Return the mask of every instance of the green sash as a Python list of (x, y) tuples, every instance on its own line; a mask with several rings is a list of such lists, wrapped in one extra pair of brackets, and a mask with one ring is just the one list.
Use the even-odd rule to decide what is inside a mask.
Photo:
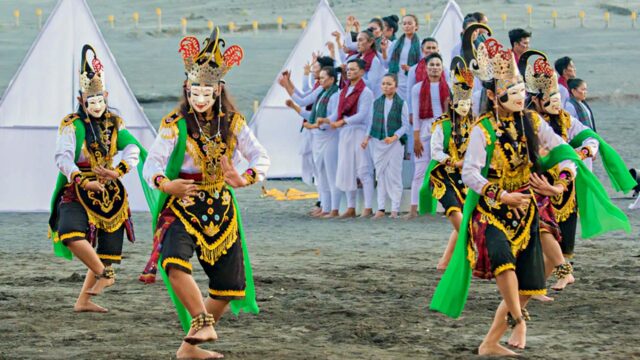
[[(421, 216), (427, 213), (434, 215), (436, 213), (437, 205), (437, 201), (433, 196), (430, 184), (430, 175), (432, 171), (439, 163), (438, 161), (432, 159), (430, 162), (425, 174), (424, 180), (419, 192), (419, 198), (418, 211)], [(449, 143), (452, 131), (451, 130), (451, 120), (446, 120), (441, 123), (443, 129), (444, 137), (443, 144), (445, 152), (448, 152)]]
[(599, 148), (598, 152), (601, 156), (604, 167), (608, 175), (614, 190), (627, 193), (637, 185), (636, 181), (631, 176), (624, 162), (618, 153), (599, 135), (594, 131), (590, 129), (586, 129), (579, 133), (570, 141), (570, 145), (574, 148), (578, 148), (582, 145), (583, 141), (590, 137), (596, 139), (599, 143)]
[[(140, 160), (137, 166), (138, 173), (146, 200), (151, 209), (155, 205), (153, 191), (147, 184), (142, 175), (142, 171), (147, 155), (147, 151), (127, 129), (118, 130), (117, 145), (118, 152), (122, 150), (127, 146), (131, 144), (136, 145), (140, 150)], [(86, 136), (84, 124), (81, 119), (76, 119), (73, 123), (75, 130), (76, 146), (75, 150), (74, 161), (77, 162)], [(56, 256), (72, 260), (73, 255), (69, 249), (59, 241), (57, 231), (50, 230), (53, 241), (53, 249)], [(61, 192), (67, 183), (67, 177), (63, 174), (59, 172), (56, 184), (52, 195), (50, 207), (52, 213), (57, 210), (57, 203)]]
[(587, 167), (572, 147), (566, 144), (563, 144), (552, 149), (547, 156), (539, 159), (539, 162), (544, 172), (564, 160), (571, 160), (578, 167), (575, 181), (576, 197), (581, 227), (581, 234), (582, 238), (589, 238), (597, 236), (610, 231), (619, 230), (623, 230), (630, 234), (631, 230), (629, 221), (626, 215), (618, 208), (611, 201), (602, 185), (597, 178)]
[[(455, 318), (459, 317), (465, 305), (468, 294), (469, 286), (471, 279), (471, 268), (467, 256), (467, 246), (469, 235), (469, 226), (472, 215), (479, 201), (480, 195), (469, 188), (465, 201), (463, 212), (463, 217), (453, 255), (435, 291), (430, 305), (430, 309), (440, 312), (448, 316)], [(490, 140), (486, 148), (487, 157), (485, 165), (481, 172), (485, 179), (488, 175), (493, 153), (495, 147), (496, 135), (489, 118), (483, 118), (477, 126), (483, 126), (489, 134)]]
[[(243, 253), (243, 257), (246, 283), (245, 290), (245, 298), (238, 300), (231, 300), (230, 305), (231, 311), (236, 315), (241, 311), (257, 314), (259, 310), (256, 300), (252, 271), (249, 255), (246, 244), (240, 209), (237, 203), (234, 190), (230, 187), (228, 187), (231, 194), (238, 217), (237, 219), (239, 232)], [(178, 178), (180, 170), (184, 161), (184, 157), (186, 148), (187, 134), (186, 120), (183, 118), (177, 120), (178, 132), (178, 137), (177, 142), (166, 169), (165, 176), (172, 180)], [(169, 295), (175, 307), (183, 329), (187, 334), (190, 328), (191, 317), (187, 310), (181, 302), (173, 290), (170, 282), (166, 273), (162, 267), (162, 256), (160, 256), (158, 262), (158, 270), (161, 275), (167, 289)], [(163, 210), (169, 194), (154, 190), (157, 195), (156, 207), (151, 208), (152, 218), (152, 225), (154, 234), (159, 214)]]

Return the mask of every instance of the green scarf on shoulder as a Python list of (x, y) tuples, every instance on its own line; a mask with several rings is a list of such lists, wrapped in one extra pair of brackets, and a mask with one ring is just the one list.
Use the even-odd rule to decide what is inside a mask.
[[(231, 311), (236, 315), (241, 311), (259, 314), (259, 309), (256, 300), (254, 284), (251, 265), (248, 250), (246, 244), (240, 209), (237, 203), (234, 190), (228, 186), (238, 216), (237, 221), (242, 248), (246, 283), (245, 290), (245, 298), (237, 300), (231, 300), (230, 305)], [(186, 121), (183, 117), (177, 120), (178, 134), (177, 142), (171, 155), (165, 171), (165, 176), (171, 180), (177, 179), (184, 160), (187, 138), (187, 130)], [(166, 273), (162, 267), (162, 256), (160, 256), (158, 262), (158, 270), (161, 275), (167, 289), (169, 295), (175, 307), (183, 329), (185, 333), (189, 332), (191, 319), (190, 315), (175, 293)], [(156, 206), (151, 208), (153, 233), (155, 233), (158, 217), (162, 211), (169, 196), (165, 193), (155, 190), (154, 191), (157, 197)]]
[[(138, 173), (144, 194), (147, 202), (151, 209), (155, 205), (153, 191), (147, 184), (142, 175), (142, 171), (147, 155), (147, 151), (127, 129), (118, 130), (117, 143), (117, 148), (119, 152), (127, 146), (132, 144), (137, 146), (140, 151), (140, 160), (137, 166)], [(73, 123), (75, 130), (76, 145), (74, 159), (77, 163), (82, 147), (85, 141), (86, 134), (84, 124), (82, 120), (78, 117)], [(71, 252), (58, 238), (58, 233), (50, 228), (50, 235), (53, 241), (53, 249), (56, 256), (72, 260), (73, 256)], [(50, 209), (51, 213), (57, 210), (57, 204), (61, 192), (68, 182), (65, 174), (59, 173), (55, 187), (51, 198)]]
[[(437, 199), (433, 198), (433, 193), (430, 184), (430, 175), (433, 170), (439, 163), (437, 160), (432, 159), (426, 171), (422, 186), (419, 191), (419, 198), (418, 211), (421, 216), (427, 213), (433, 215), (436, 213), (437, 205)], [(452, 131), (451, 123), (450, 119), (441, 122), (443, 130), (444, 138), (443, 143), (445, 153), (448, 149)]]

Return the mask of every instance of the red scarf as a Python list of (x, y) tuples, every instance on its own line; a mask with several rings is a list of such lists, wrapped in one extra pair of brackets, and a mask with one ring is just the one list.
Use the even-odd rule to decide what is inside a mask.
[(419, 61), (416, 68), (415, 75), (416, 79), (416, 83), (427, 80), (427, 66), (426, 61)]
[[(429, 79), (428, 78), (423, 81), (421, 86), (419, 99), (420, 101), (419, 111), (419, 115), (420, 119), (429, 119), (434, 117), (433, 113), (432, 104), (431, 92), (430, 91), (431, 88)], [(439, 93), (441, 109), (445, 111), (449, 95), (449, 88), (446, 82), (441, 75), (439, 82)]]
[(370, 50), (365, 53), (358, 54), (358, 58), (363, 59), (365, 62), (365, 72), (369, 71), (372, 65), (373, 59), (374, 59), (376, 55), (376, 51)]
[(568, 90), (569, 90), (567, 81), (564, 77), (560, 76), (558, 79), (558, 83), (563, 86)]
[[(415, 75), (415, 79), (416, 77), (415, 83), (419, 83), (419, 82), (427, 80), (428, 77), (427, 72), (427, 66), (426, 61), (420, 61), (416, 66)], [(443, 71), (441, 75), (441, 78), (446, 81), (446, 79), (444, 71)]]
[(365, 88), (364, 80), (360, 79), (354, 87), (353, 91), (347, 96), (347, 94), (349, 87), (345, 86), (340, 93), (338, 109), (338, 120), (342, 119), (346, 116), (351, 116), (356, 113), (357, 109), (357, 105), (361, 94)]

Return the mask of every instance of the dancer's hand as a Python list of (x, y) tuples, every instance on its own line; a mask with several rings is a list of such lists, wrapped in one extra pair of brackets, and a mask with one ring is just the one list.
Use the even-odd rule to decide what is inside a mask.
[(369, 139), (369, 137), (366, 137), (361, 144), (361, 147), (364, 149), (366, 149), (368, 145)]
[(310, 74), (311, 70), (311, 64), (308, 62), (304, 64), (303, 68), (303, 72), (305, 76), (308, 76)]
[(299, 114), (301, 111), (301, 109), (293, 100), (289, 99), (285, 101), (285, 105), (290, 108), (297, 112)]
[(528, 207), (531, 200), (531, 195), (515, 192), (511, 193), (506, 193), (501, 196), (500, 201), (506, 205), (510, 207), (517, 219), (519, 219), (526, 214), (526, 210)]
[(168, 194), (176, 197), (181, 199), (187, 196), (193, 196), (197, 194), (198, 187), (194, 184), (194, 180), (190, 179), (183, 179), (179, 178), (177, 179), (163, 183), (160, 188), (160, 190)]
[(90, 191), (97, 192), (101, 192), (105, 191), (105, 188), (103, 184), (96, 180), (92, 180), (94, 181), (90, 181), (84, 185), (84, 189)]
[(221, 166), (223, 171), (224, 177), (225, 182), (229, 185), (234, 188), (238, 188), (243, 187), (248, 185), (248, 182), (240, 175), (227, 157), (223, 156), (221, 159)]
[(560, 184), (556, 185), (551, 185), (545, 176), (541, 176), (533, 172), (530, 176), (530, 182), (532, 187), (535, 192), (541, 195), (548, 196), (554, 196), (562, 194), (565, 188)]
[(411, 67), (407, 64), (402, 64), (401, 67), (402, 70), (406, 72), (408, 72), (409, 71)]
[(103, 166), (99, 166), (95, 168), (94, 167), (93, 171), (98, 177), (99, 178), (109, 180), (115, 180), (119, 178), (119, 173), (116, 171), (107, 169)]
[(391, 144), (399, 139), (397, 135), (394, 135), (390, 137), (386, 137), (384, 140), (384, 143), (387, 144)]
[(383, 38), (380, 44), (380, 50), (384, 57), (386, 58), (387, 52), (389, 45), (389, 40), (385, 38)]

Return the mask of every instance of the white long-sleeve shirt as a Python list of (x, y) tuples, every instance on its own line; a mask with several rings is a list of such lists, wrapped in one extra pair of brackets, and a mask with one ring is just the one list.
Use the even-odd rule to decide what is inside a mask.
[[(75, 126), (71, 124), (61, 128), (57, 136), (56, 144), (56, 148), (54, 156), (56, 165), (61, 172), (66, 176), (69, 182), (72, 182), (71, 175), (80, 170), (74, 160), (75, 156), (76, 141), (75, 132)], [(140, 150), (136, 145), (130, 144), (125, 147), (121, 152), (121, 159), (126, 162), (129, 169), (138, 165)], [(89, 154), (86, 148), (86, 142), (82, 147), (78, 159), (78, 163), (89, 161)], [(117, 131), (126, 128), (121, 120)]]
[[(486, 151), (487, 142), (483, 131), (479, 124), (472, 128), (462, 170), (462, 179), (466, 186), (478, 193), (481, 194), (484, 187), (489, 181), (483, 176), (481, 172), (486, 163), (487, 152)], [(551, 149), (566, 142), (555, 133), (553, 129), (541, 118), (537, 130), (537, 134), (540, 146)], [(560, 168), (569, 168), (575, 178), (576, 173), (575, 166), (571, 161), (565, 160), (560, 163)]]
[(420, 131), (420, 137), (423, 141), (427, 141), (431, 136), (431, 128), (434, 120), (441, 116), (443, 112), (440, 99), (439, 86), (439, 82), (434, 83), (430, 83), (431, 99), (433, 114), (433, 118), (420, 118), (420, 92), (423, 82), (419, 82), (413, 86), (411, 93), (412, 100), (411, 104), (413, 112), (413, 131)]
[[(336, 121), (340, 92), (341, 91), (337, 91), (330, 97), (327, 106), (327, 111), (326, 116), (332, 122)], [(337, 131), (331, 128), (329, 124), (321, 124), (318, 129), (313, 129), (314, 133), (319, 132), (327, 132), (331, 133)], [(300, 115), (305, 119), (309, 121), (312, 111), (312, 110), (301, 109)], [(319, 101), (316, 101), (313, 106), (317, 108)]]
[(450, 156), (444, 152), (444, 134), (442, 125), (439, 122), (435, 127), (434, 131), (433, 131), (430, 143), (431, 159), (438, 161), (440, 163), (444, 163)]
[[(155, 178), (160, 175), (165, 175), (165, 171), (178, 139), (178, 130), (177, 125), (173, 124), (169, 126), (161, 126), (157, 136), (149, 151), (144, 167), (143, 172), (144, 178), (151, 187), (156, 188)], [(236, 136), (237, 143), (232, 158), (235, 167), (241, 162), (241, 157), (247, 160), (249, 164), (248, 167), (255, 169), (257, 176), (257, 181), (261, 181), (265, 179), (267, 171), (270, 165), (270, 160), (265, 149), (258, 141), (243, 119)], [(191, 156), (188, 151), (185, 152), (184, 160), (180, 172), (193, 174), (201, 173), (201, 168), (198, 161)]]
[[(408, 106), (406, 101), (403, 103), (401, 116), (402, 126), (393, 133), (398, 137), (398, 139), (407, 133), (411, 127), (410, 126), (408, 112)], [(389, 99), (385, 97), (384, 108), (384, 118), (383, 129), (387, 137), (393, 136), (390, 134), (386, 134), (388, 121), (388, 116), (393, 104), (393, 98)], [(368, 122), (369, 124), (367, 131), (367, 134), (370, 134), (372, 128), (373, 122), (374, 111), (372, 102), (372, 108), (370, 112), (370, 118)]]
[(322, 87), (319, 86), (315, 89), (311, 89), (305, 92), (302, 92), (296, 89), (295, 90), (293, 95), (291, 96), (293, 101), (298, 105), (302, 107), (306, 107), (306, 106), (311, 105), (316, 101), (319, 95), (323, 91)]
[[(345, 121), (345, 127), (349, 126), (352, 127), (360, 127), (364, 130), (368, 129), (371, 116), (372, 106), (374, 96), (372, 92), (369, 88), (365, 87), (358, 100), (357, 111), (353, 116), (346, 116), (341, 119)], [(329, 117), (331, 122), (337, 121), (339, 115), (337, 111)], [(354, 90), (354, 86), (350, 85), (347, 91), (347, 97)]]

